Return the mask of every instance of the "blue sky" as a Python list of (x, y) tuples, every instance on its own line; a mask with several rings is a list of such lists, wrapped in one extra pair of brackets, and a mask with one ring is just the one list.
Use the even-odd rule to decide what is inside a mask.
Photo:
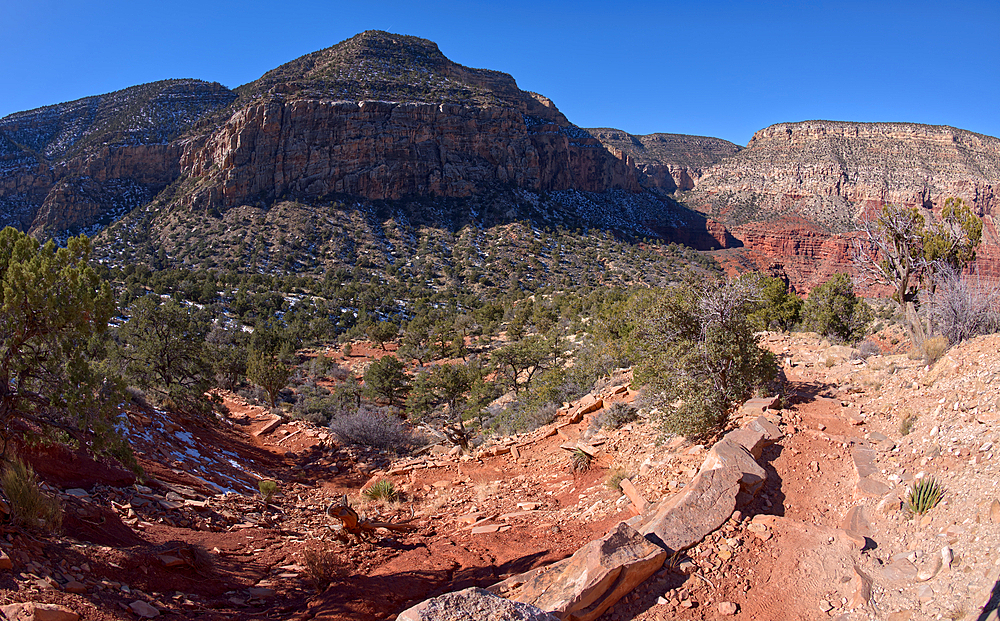
[(745, 145), (755, 131), (776, 122), (824, 119), (855, 121), (902, 121), (949, 125), (1000, 137), (1000, 1), (923, 2), (721, 1), (656, 2), (436, 1), (238, 1), (0, 0), (0, 115), (168, 78), (194, 77), (236, 87), (293, 58), (334, 44), (369, 28), (433, 39), (448, 58), (468, 66), (495, 69), (512, 74), (521, 88), (546, 94), (576, 125), (615, 127), (637, 134), (667, 132), (715, 136)]

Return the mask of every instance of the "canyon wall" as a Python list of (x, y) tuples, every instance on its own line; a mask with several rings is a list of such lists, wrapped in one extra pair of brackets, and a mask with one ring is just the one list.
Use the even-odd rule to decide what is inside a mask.
[(621, 159), (626, 160), (639, 171), (641, 185), (670, 193), (693, 189), (706, 170), (723, 159), (740, 152), (740, 147), (722, 139), (700, 136), (660, 133), (645, 135), (633, 135), (613, 128), (595, 128), (585, 130), (601, 142), (611, 152)]
[(991, 278), (1000, 278), (1000, 238), (997, 234), (996, 218), (1000, 188), (1000, 139), (950, 127), (900, 123), (860, 123), (812, 121), (774, 125), (757, 132), (746, 148), (709, 168), (692, 190), (676, 195), (688, 206), (724, 223), (752, 257), (735, 258), (732, 253), (723, 258), (734, 270), (742, 264), (767, 265), (772, 272), (785, 273), (800, 290), (808, 290), (836, 271), (850, 271), (849, 233), (857, 228), (858, 219), (887, 203), (938, 212), (948, 197), (964, 198), (985, 222), (978, 270)]

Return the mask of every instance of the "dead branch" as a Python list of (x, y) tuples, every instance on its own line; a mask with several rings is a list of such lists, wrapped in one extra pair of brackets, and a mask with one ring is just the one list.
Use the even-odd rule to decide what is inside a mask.
[(413, 517), (403, 522), (394, 523), (369, 520), (360, 517), (357, 512), (348, 505), (345, 498), (339, 503), (331, 503), (326, 510), (327, 516), (340, 520), (346, 532), (359, 538), (372, 533), (379, 528), (395, 532), (408, 532), (418, 529), (417, 525), (409, 524)]

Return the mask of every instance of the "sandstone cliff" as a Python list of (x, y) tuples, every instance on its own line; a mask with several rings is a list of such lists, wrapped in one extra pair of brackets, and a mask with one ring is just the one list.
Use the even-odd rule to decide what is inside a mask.
[(596, 128), (585, 130), (599, 140), (610, 151), (621, 159), (626, 159), (639, 170), (641, 184), (667, 192), (691, 190), (708, 168), (722, 160), (739, 152), (741, 147), (721, 139), (708, 137), (660, 133), (645, 135), (632, 135), (620, 130), (609, 128)]
[(265, 74), (260, 80), (241, 88), (237, 108), (225, 124), (207, 138), (189, 143), (181, 160), (185, 176), (199, 178), (198, 187), (183, 199), (189, 205), (222, 208), (283, 198), (311, 200), (333, 195), (379, 200), (426, 196), (468, 197), (496, 184), (538, 191), (577, 190), (600, 192), (612, 189), (640, 191), (636, 170), (610, 154), (597, 139), (573, 125), (546, 98), (519, 90), (512, 77), (498, 72), (466, 68), (448, 60), (431, 41), (379, 32), (366, 32), (328, 49), (302, 57)]
[(938, 210), (951, 195), (967, 200), (984, 220), (984, 236), (979, 265), (984, 274), (1000, 277), (1000, 267), (996, 260), (1000, 246), (995, 219), (1000, 202), (1000, 139), (949, 127), (899, 123), (861, 123), (810, 121), (778, 124), (758, 131), (745, 149), (709, 168), (691, 191), (678, 194), (685, 204), (725, 223), (751, 256), (733, 262), (769, 266), (772, 271), (786, 273), (799, 288), (807, 290), (826, 279), (830, 273), (850, 270), (847, 233), (855, 229), (858, 216), (887, 203)]

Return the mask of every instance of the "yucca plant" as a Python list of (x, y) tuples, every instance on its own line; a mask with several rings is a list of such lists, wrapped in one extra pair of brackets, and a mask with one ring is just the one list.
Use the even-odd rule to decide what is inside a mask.
[(398, 500), (398, 492), (391, 480), (385, 479), (380, 479), (362, 492), (363, 495), (370, 500), (377, 501), (382, 500), (392, 502)]
[(591, 455), (581, 449), (577, 448), (571, 454), (570, 460), (571, 464), (571, 469), (575, 472), (582, 472), (590, 469), (592, 459)]
[(908, 497), (907, 508), (909, 512), (918, 515), (922, 515), (937, 505), (943, 496), (945, 491), (944, 487), (933, 477), (928, 477), (922, 479), (913, 486)]

